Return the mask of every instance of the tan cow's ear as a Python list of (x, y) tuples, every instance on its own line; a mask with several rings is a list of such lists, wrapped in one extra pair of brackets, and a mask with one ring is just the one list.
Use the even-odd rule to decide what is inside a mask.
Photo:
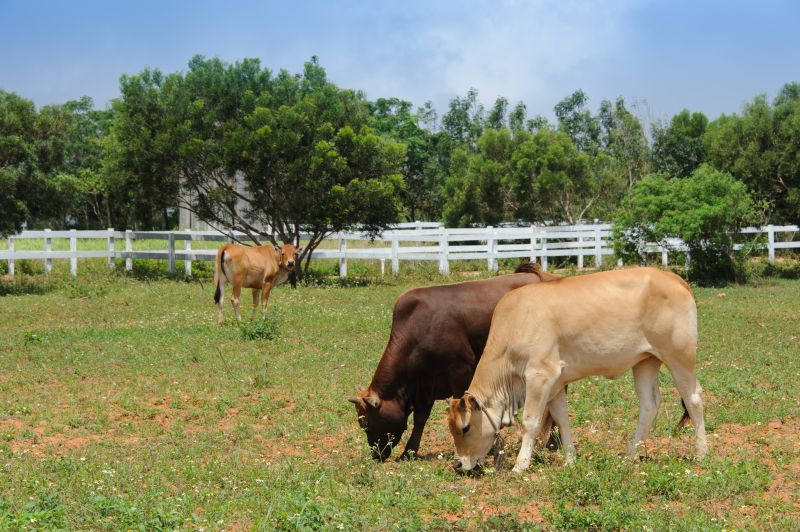
[(379, 408), (380, 404), (380, 399), (375, 392), (371, 392), (371, 393), (363, 398), (364, 401), (368, 404), (374, 408)]

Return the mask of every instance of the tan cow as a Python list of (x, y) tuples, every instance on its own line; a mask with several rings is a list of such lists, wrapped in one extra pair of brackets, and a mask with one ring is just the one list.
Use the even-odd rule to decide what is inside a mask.
[(242, 288), (253, 288), (253, 314), (254, 315), (260, 299), (265, 313), (271, 289), (287, 280), (297, 258), (298, 250), (293, 244), (285, 244), (280, 248), (269, 246), (255, 246), (251, 247), (232, 244), (226, 244), (219, 248), (216, 256), (214, 281), (216, 288), (214, 300), (218, 307), (218, 323), (223, 324), (223, 309), (224, 286), (226, 280), (233, 285), (231, 301), (237, 320), (241, 321), (239, 299)]
[(486, 457), (499, 430), (512, 424), (515, 412), (523, 406), (522, 445), (514, 469), (517, 474), (529, 467), (533, 445), (547, 407), (560, 432), (567, 460), (571, 460), (575, 453), (570, 430), (564, 388), (566, 384), (591, 375), (617, 378), (632, 367), (636, 390), (640, 403), (638, 425), (629, 450), (634, 454), (651, 429), (661, 398), (658, 382), (659, 369), (662, 363), (669, 369), (694, 426), (696, 454), (701, 457), (707, 453), (700, 383), (695, 376), (697, 333), (697, 313), (694, 299), (687, 284), (679, 276), (651, 268), (636, 268), (572, 277), (527, 286), (511, 291), (501, 299), (494, 312), (487, 345), (468, 390), (461, 399), (451, 400), (447, 422), (456, 446), (455, 469), (462, 471), (471, 470)]

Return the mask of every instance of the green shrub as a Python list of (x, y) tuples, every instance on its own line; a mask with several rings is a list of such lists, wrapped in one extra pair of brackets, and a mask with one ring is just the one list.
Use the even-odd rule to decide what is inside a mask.
[(670, 179), (662, 175), (650, 175), (635, 185), (614, 222), (614, 244), (616, 253), (627, 262), (640, 262), (647, 243), (658, 243), (674, 252), (667, 239), (678, 238), (687, 245), (690, 257), (688, 275), (691, 280), (703, 285), (718, 285), (733, 281), (740, 282), (746, 280), (746, 271), (742, 254), (734, 251), (733, 233), (742, 227), (757, 222), (758, 208), (743, 184), (727, 173), (718, 171), (708, 166), (701, 166), (690, 177)]

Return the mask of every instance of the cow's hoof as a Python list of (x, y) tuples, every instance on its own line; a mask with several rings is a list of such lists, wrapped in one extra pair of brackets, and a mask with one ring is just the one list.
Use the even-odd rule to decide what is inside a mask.
[(416, 459), (418, 455), (416, 450), (406, 450), (400, 455), (399, 460), (404, 461), (409, 461), (414, 460)]
[(515, 465), (512, 471), (515, 474), (519, 474), (517, 475), (524, 473), (528, 468), (527, 464), (526, 466)]

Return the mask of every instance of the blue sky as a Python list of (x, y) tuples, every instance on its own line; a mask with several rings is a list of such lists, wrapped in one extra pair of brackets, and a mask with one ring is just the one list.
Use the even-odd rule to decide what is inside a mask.
[(800, 80), (800, 2), (789, 0), (736, 1), (632, 0), (580, 1), (576, 0), (420, 1), (293, 0), (279, 2), (188, 0), (89, 1), (0, 0), (0, 89), (15, 92), (41, 106), (89, 95), (101, 109), (118, 95), (118, 77), (152, 67), (168, 72), (182, 71), (195, 53), (231, 61), (257, 56), (265, 67), (298, 72), (312, 55), (317, 55), (332, 81), (341, 86), (364, 90), (369, 98), (396, 96), (420, 105), (430, 99), (442, 113), (449, 99), (475, 87), (487, 107), (500, 95), (527, 104), (529, 113), (552, 117), (552, 106), (575, 89), (584, 89), (595, 111), (601, 99), (623, 96), (644, 121), (664, 119), (686, 107), (712, 117), (741, 110), (742, 104), (761, 92), (773, 97), (786, 81)]

